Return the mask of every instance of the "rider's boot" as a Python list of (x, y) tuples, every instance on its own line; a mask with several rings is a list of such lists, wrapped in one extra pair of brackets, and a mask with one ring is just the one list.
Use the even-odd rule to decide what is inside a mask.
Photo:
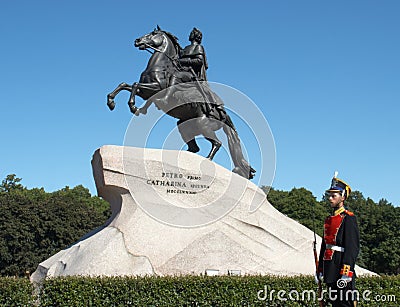
[(153, 102), (154, 101), (147, 100), (144, 106), (139, 109), (140, 114), (145, 114), (143, 115), (147, 114), (147, 111), (150, 106)]

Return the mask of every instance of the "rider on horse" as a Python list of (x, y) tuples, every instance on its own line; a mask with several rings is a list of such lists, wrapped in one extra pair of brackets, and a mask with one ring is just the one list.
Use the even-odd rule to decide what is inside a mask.
[(197, 87), (201, 87), (198, 90), (202, 93), (204, 100), (202, 104), (202, 108), (205, 114), (209, 114), (213, 106), (218, 106), (217, 100), (215, 100), (211, 91), (205, 84), (207, 80), (206, 71), (208, 68), (207, 60), (204, 48), (201, 44), (202, 39), (202, 35), (201, 31), (194, 27), (189, 36), (190, 45), (186, 46), (180, 53), (180, 58), (177, 60), (179, 69), (170, 78), (169, 83), (163, 98), (168, 101), (173, 94), (178, 89), (174, 86), (180, 83), (192, 82), (196, 82)]
[(191, 67), (195, 73), (198, 81), (207, 81), (206, 72), (208, 65), (206, 56), (204, 48), (201, 44), (202, 38), (202, 33), (197, 28), (193, 28), (190, 34), (189, 39), (191, 44), (185, 47), (182, 51), (180, 56), (179, 63), (182, 66), (183, 70), (189, 71)]
[[(135, 82), (131, 85), (123, 82), (112, 92), (107, 95), (107, 104), (112, 111), (115, 107), (114, 98), (121, 90), (132, 92), (128, 104), (132, 113), (137, 115), (146, 113), (147, 108), (154, 102), (158, 108), (170, 116), (178, 119), (178, 129), (184, 141), (188, 146), (188, 150), (195, 153), (200, 150), (196, 142), (196, 136), (202, 135), (213, 145), (207, 157), (212, 160), (222, 143), (214, 132), (222, 128), (227, 137), (229, 150), (234, 166), (233, 172), (247, 178), (253, 178), (255, 171), (246, 160), (243, 154), (238, 134), (229, 115), (225, 110), (223, 102), (211, 89), (206, 81), (206, 75), (207, 63), (204, 49), (201, 45), (202, 35), (198, 29), (194, 28), (189, 37), (191, 44), (182, 50), (175, 36), (157, 27), (154, 31), (136, 39), (134, 45), (141, 50), (153, 49), (152, 55), (149, 60), (145, 70), (141, 74), (139, 82)], [(145, 106), (138, 109), (135, 105), (135, 96), (139, 96), (146, 101)], [(171, 89), (176, 83), (175, 89)]]

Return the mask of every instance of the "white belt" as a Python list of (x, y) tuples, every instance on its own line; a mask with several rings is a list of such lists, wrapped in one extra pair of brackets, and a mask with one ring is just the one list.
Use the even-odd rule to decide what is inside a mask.
[(340, 252), (344, 252), (345, 249), (342, 247), (329, 244), (326, 244), (326, 249), (329, 249)]

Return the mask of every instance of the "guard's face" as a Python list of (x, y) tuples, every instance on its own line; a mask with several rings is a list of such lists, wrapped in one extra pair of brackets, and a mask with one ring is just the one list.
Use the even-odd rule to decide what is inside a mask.
[(344, 202), (345, 199), (340, 193), (336, 192), (332, 192), (328, 194), (327, 193), (327, 197), (329, 201), (332, 208), (339, 206), (340, 204)]

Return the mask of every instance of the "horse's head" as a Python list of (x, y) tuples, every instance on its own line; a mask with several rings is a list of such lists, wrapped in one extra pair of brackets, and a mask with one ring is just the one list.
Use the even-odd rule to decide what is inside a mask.
[(142, 50), (149, 48), (159, 52), (167, 52), (168, 47), (173, 47), (172, 49), (175, 53), (179, 53), (180, 46), (178, 42), (176, 37), (170, 33), (162, 30), (157, 26), (157, 28), (151, 32), (139, 38), (134, 41), (134, 46)]
[(163, 32), (158, 30), (155, 30), (139, 38), (134, 41), (134, 45), (141, 50), (143, 50), (147, 48), (154, 48), (158, 49), (162, 48), (163, 44), (165, 44), (165, 36)]

